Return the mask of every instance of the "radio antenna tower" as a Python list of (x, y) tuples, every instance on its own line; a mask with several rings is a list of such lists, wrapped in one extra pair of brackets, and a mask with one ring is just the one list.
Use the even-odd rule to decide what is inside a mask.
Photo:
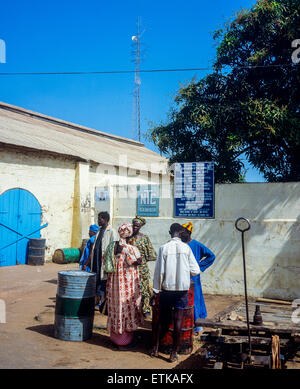
[(140, 83), (141, 85), (140, 76), (140, 66), (141, 58), (140, 60), (141, 50), (141, 45), (140, 38), (141, 40), (141, 35), (140, 31), (141, 23), (140, 17), (138, 17), (137, 22), (137, 31), (136, 35), (132, 36), (133, 46), (133, 51), (135, 66), (134, 92), (133, 113), (133, 121), (132, 136), (134, 139), (137, 135), (139, 141), (141, 141), (140, 115)]

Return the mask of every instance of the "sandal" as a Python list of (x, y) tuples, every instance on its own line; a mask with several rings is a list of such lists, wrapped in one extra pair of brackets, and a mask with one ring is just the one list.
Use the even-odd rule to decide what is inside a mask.
[(174, 362), (178, 361), (179, 359), (178, 355), (176, 352), (175, 354), (171, 354), (169, 360), (169, 362), (173, 363)]
[(153, 348), (150, 352), (150, 354), (149, 352), (150, 357), (155, 358), (153, 357), (158, 357), (159, 355), (158, 351), (157, 350)]

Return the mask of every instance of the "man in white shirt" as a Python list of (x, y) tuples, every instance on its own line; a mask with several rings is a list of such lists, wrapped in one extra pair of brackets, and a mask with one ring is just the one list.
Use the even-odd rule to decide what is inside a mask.
[[(171, 240), (160, 247), (157, 259), (154, 273), (153, 290), (155, 294), (159, 293), (160, 316), (156, 328), (153, 328), (153, 348), (150, 354), (153, 358), (158, 356), (159, 341), (168, 330), (172, 319), (174, 320), (173, 343), (173, 348), (170, 357), (170, 362), (174, 362), (178, 359), (177, 350), (178, 352), (180, 334), (183, 317), (183, 310), (188, 304), (188, 291), (190, 287), (191, 277), (200, 274), (200, 268), (189, 246), (182, 242), (180, 238), (180, 234), (183, 228), (179, 223), (173, 223), (170, 228)], [(155, 298), (155, 295), (151, 299), (152, 304)]]

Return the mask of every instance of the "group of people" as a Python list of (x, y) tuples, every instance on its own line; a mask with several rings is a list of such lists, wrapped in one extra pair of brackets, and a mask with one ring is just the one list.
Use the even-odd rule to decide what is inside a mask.
[(99, 212), (98, 217), (98, 225), (91, 225), (89, 232), (90, 237), (83, 252), (79, 265), (81, 270), (96, 272), (96, 304), (103, 313), (107, 312), (108, 318), (107, 326), (109, 330), (112, 341), (118, 345), (126, 345), (133, 337), (133, 333), (142, 323), (144, 318), (151, 314), (150, 299), (152, 295), (152, 290), (150, 286), (150, 273), (147, 262), (156, 260), (157, 255), (148, 236), (141, 233), (140, 228), (147, 223), (140, 215), (133, 219), (131, 223), (123, 223), (118, 229), (118, 235), (109, 223), (110, 215), (106, 212)]
[[(131, 347), (134, 331), (143, 323), (143, 319), (151, 314), (151, 307), (158, 293), (160, 312), (158, 322), (153, 328), (153, 347), (150, 352), (151, 357), (158, 357), (159, 342), (168, 330), (172, 320), (174, 321), (173, 342), (173, 347), (170, 357), (171, 362), (177, 361), (178, 357), (179, 338), (183, 319), (183, 309), (188, 305), (188, 292), (192, 279), (194, 283), (194, 321), (198, 318), (205, 318), (207, 314), (200, 281), (200, 271), (206, 270), (215, 260), (214, 254), (201, 243), (192, 238), (193, 226), (191, 222), (181, 225), (177, 223), (172, 224), (169, 231), (171, 238), (167, 243), (160, 247), (157, 255), (148, 236), (141, 233), (141, 228), (147, 223), (142, 216), (136, 216), (131, 223), (123, 223), (118, 229), (118, 236), (109, 223), (110, 217), (107, 212), (100, 212), (98, 216), (98, 225), (91, 225), (89, 233), (90, 237), (80, 260), (80, 270), (96, 272), (96, 304), (108, 314), (107, 325), (111, 339), (116, 345)], [(150, 287), (150, 273), (147, 262), (156, 260), (154, 273), (153, 288)], [(203, 329), (195, 326), (193, 332), (198, 333)]]

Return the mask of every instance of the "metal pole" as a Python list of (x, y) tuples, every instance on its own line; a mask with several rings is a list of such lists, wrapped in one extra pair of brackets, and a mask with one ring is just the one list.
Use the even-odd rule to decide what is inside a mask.
[(141, 137), (140, 118), (140, 72), (139, 74), (140, 66), (140, 16), (138, 19), (138, 29), (137, 52), (137, 84), (138, 82), (137, 89), (137, 124), (138, 140), (141, 141)]
[[(241, 217), (236, 220), (235, 225), (238, 231), (242, 232), (242, 246), (243, 262), (244, 282), (245, 299), (246, 313), (247, 326), (248, 332), (249, 352), (248, 356), (249, 360), (250, 364), (251, 362), (251, 355), (252, 351), (251, 340), (250, 326), (249, 317), (248, 303), (247, 288), (246, 267), (245, 252), (244, 237), (244, 233), (250, 229), (250, 224), (249, 220), (243, 217)], [(241, 221), (246, 222), (246, 228), (245, 226), (239, 227), (239, 222)]]
[(246, 309), (246, 316), (248, 332), (249, 351), (249, 361), (251, 357), (252, 348), (251, 345), (251, 337), (250, 330), (249, 315), (248, 304), (247, 287), (246, 268), (245, 256), (244, 237), (244, 230), (242, 233), (242, 242), (243, 260), (244, 279), (245, 301)]

